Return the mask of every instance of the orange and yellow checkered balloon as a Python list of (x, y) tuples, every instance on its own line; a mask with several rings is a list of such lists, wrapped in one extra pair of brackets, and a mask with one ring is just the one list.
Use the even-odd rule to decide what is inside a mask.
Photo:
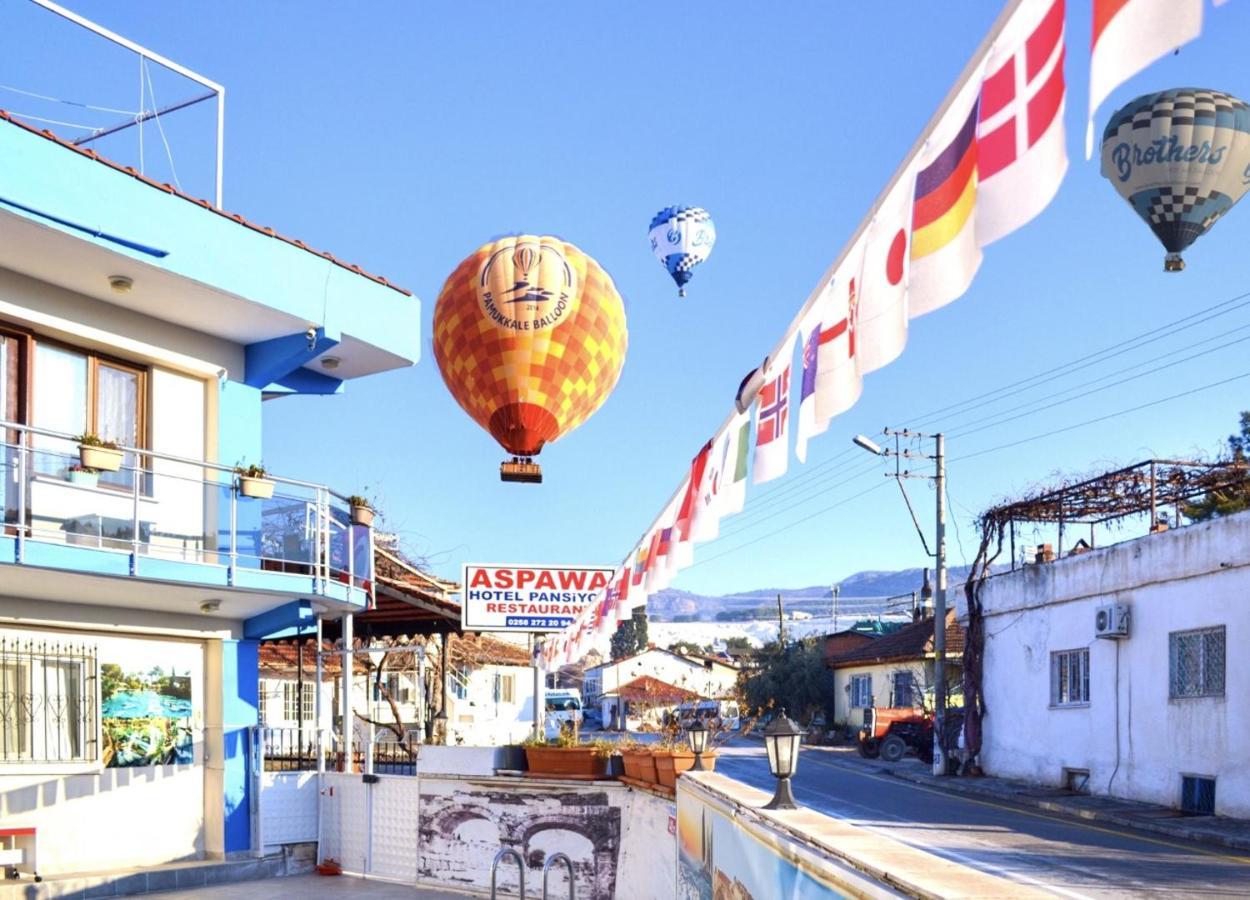
[(547, 443), (576, 428), (600, 407), (617, 383), (626, 353), (628, 338), (623, 303), (610, 276), (594, 260), (573, 245), (553, 237), (523, 235), (504, 238), (484, 245), (460, 263), (441, 289), (434, 313), (434, 353), (441, 375), (458, 404), (513, 456), (534, 456)]

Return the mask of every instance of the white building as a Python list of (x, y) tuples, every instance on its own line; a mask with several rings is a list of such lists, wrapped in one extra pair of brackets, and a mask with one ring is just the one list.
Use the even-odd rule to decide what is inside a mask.
[[(1250, 513), (1242, 513), (1003, 573), (987, 582), (982, 592), (985, 632), (983, 687), (986, 710), (981, 761), (987, 773), (1166, 805), (1241, 817), (1250, 816), (1250, 708), (1237, 698), (1250, 684), (1250, 663), (1242, 651), (1250, 637)], [(1116, 638), (1099, 636), (1100, 628), (1115, 630), (1117, 604), (1127, 612), (1127, 635)], [(959, 614), (967, 620), (963, 595)]]
[(730, 662), (709, 657), (679, 654), (669, 650), (649, 647), (647, 651), (585, 670), (583, 686), (583, 696), (587, 708), (601, 707), (602, 723), (609, 725), (613, 719), (612, 708), (616, 703), (615, 692), (644, 676), (691, 693), (701, 698), (715, 699), (731, 697), (739, 676), (739, 668)]

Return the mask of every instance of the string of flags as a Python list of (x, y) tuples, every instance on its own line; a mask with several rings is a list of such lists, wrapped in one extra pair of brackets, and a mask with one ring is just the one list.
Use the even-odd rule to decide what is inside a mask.
[[(861, 397), (864, 376), (898, 359), (907, 344), (909, 321), (953, 302), (967, 291), (979, 268), (984, 248), (1027, 224), (1050, 204), (1066, 173), (1065, 0), (1011, 0), (918, 141), (838, 259), (809, 298), (773, 354), (742, 381), (733, 412), (695, 456), (681, 485), (597, 598), (564, 631), (546, 640), (541, 657), (547, 669), (571, 662), (606, 643), (619, 624), (694, 561), (694, 545), (717, 538), (721, 520), (744, 510), (748, 479), (757, 486), (785, 475), (789, 464), (789, 430), (794, 426), (796, 459), (806, 463), (807, 444)], [(1092, 146), (1092, 121), (1098, 106), (1123, 82), (1200, 33), (1205, 0), (1093, 0), (1087, 157)], [(800, 370), (791, 372), (796, 340), (800, 349)]]

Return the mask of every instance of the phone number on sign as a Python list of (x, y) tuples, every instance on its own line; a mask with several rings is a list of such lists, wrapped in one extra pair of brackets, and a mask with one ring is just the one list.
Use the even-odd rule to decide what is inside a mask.
[(506, 617), (505, 623), (507, 627), (524, 628), (563, 628), (573, 621), (572, 617), (511, 617)]

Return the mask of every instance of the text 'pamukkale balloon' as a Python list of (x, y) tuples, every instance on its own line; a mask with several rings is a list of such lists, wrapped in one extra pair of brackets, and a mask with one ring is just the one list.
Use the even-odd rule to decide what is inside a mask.
[(1250, 106), (1225, 92), (1184, 87), (1141, 96), (1114, 113), (1103, 134), (1101, 172), (1149, 226), (1167, 250), (1164, 271), (1181, 271), (1185, 265), (1180, 253), (1202, 235), (1242, 197), (1250, 184)]
[(678, 206), (663, 209), (653, 217), (649, 230), (649, 240), (654, 254), (665, 267), (679, 288), (679, 296), (685, 297), (685, 284), (692, 278), (694, 268), (707, 259), (713, 248), (716, 238), (715, 226), (706, 210), (698, 207)]
[(541, 481), (540, 469), (531, 459), (548, 443), (576, 428), (599, 408), (616, 385), (624, 361), (628, 338), (623, 304), (611, 278), (596, 261), (571, 244), (554, 237), (522, 235), (502, 238), (487, 244), (462, 261), (443, 286), (434, 312), (434, 353), (442, 378), (459, 405), (515, 458), (500, 467), (503, 480)]

